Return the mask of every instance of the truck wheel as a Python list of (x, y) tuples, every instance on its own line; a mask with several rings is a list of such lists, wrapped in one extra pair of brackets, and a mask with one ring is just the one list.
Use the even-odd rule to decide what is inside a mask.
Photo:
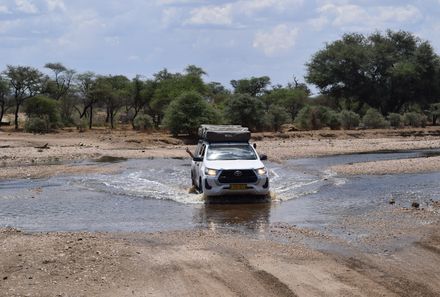
[(198, 189), (200, 193), (203, 193), (203, 187), (202, 180), (203, 179), (199, 178), (199, 185)]
[(192, 171), (191, 172), (191, 180), (192, 186), (196, 188), (196, 184), (194, 180), (194, 175)]

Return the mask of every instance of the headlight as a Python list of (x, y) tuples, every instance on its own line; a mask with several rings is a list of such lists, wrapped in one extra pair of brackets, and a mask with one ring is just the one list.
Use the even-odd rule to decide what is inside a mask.
[(264, 168), (261, 168), (257, 169), (258, 176), (259, 175), (265, 175), (267, 172), (266, 168), (262, 167)]
[(205, 168), (205, 174), (209, 176), (216, 176), (217, 174), (217, 170), (213, 169)]

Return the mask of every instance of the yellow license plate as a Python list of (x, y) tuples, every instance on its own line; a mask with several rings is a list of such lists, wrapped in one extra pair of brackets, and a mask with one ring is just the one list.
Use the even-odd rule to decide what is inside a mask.
[(247, 188), (246, 184), (231, 184), (230, 187), (231, 190), (246, 190)]

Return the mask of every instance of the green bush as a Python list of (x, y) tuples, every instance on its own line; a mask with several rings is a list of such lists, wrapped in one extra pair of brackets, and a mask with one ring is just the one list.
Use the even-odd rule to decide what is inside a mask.
[(327, 108), (317, 105), (319, 106), (306, 106), (301, 109), (298, 113), (295, 119), (295, 124), (299, 126), (299, 128), (303, 129), (312, 130), (317, 130), (327, 125), (329, 118), (329, 111)]
[(25, 122), (25, 131), (31, 133), (46, 133), (50, 132), (50, 123), (48, 117), (28, 117)]
[(390, 122), (390, 126), (396, 128), (397, 128), (401, 127), (402, 123), (402, 116), (400, 114), (396, 113), (389, 113), (388, 116), (388, 121)]
[(360, 123), (360, 116), (356, 113), (352, 111), (348, 110), (342, 110), (339, 115), (340, 117), (341, 125), (343, 129), (348, 130), (358, 127)]
[(407, 126), (416, 127), (425, 127), (427, 122), (427, 119), (425, 115), (420, 113), (414, 112), (408, 112), (403, 115), (405, 125)]
[(189, 134), (194, 137), (197, 133), (198, 129), (201, 124), (218, 124), (220, 121), (220, 117), (216, 110), (210, 105), (207, 102), (199, 93), (192, 91), (183, 94), (171, 103), (165, 112), (164, 123), (167, 128), (169, 128), (171, 133), (176, 136), (181, 133)]
[(56, 128), (60, 125), (60, 115), (58, 107), (58, 103), (56, 100), (43, 96), (37, 96), (28, 100), (25, 106), (25, 111), (28, 118), (34, 118), (38, 117), (42, 119), (48, 123), (49, 129)]
[(287, 112), (284, 107), (277, 105), (272, 105), (269, 110), (265, 115), (264, 118), (264, 125), (266, 129), (270, 130), (279, 131), (282, 125), (288, 122), (289, 122), (290, 116)]
[(341, 128), (341, 123), (340, 114), (332, 110), (329, 110), (328, 113), (327, 125), (333, 130), (337, 130)]
[(152, 118), (148, 115), (144, 114), (140, 114), (134, 119), (133, 124), (134, 128), (137, 130), (149, 130), (153, 128), (153, 122)]
[(375, 109), (371, 108), (369, 109), (368, 109), (366, 113), (362, 119), (363, 126), (366, 128), (371, 129), (376, 129), (385, 128), (389, 127), (389, 122), (387, 122), (381, 113)]
[(244, 126), (254, 131), (259, 130), (263, 127), (264, 123), (264, 105), (261, 99), (251, 96), (247, 94), (236, 94), (229, 98), (225, 105), (224, 111), (224, 115), (230, 124), (235, 124)]

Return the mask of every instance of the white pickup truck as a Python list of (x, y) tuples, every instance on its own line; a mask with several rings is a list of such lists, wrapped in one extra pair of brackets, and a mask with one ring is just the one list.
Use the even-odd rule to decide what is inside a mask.
[(206, 196), (239, 195), (267, 195), (269, 192), (269, 176), (267, 170), (261, 160), (267, 160), (267, 156), (263, 155), (259, 156), (255, 149), (255, 147), (249, 144), (250, 137), (250, 133), (248, 129), (240, 126), (232, 125), (203, 125), (199, 130), (199, 135), (200, 139), (193, 158), (191, 168), (191, 174), (192, 184), (202, 193)]

